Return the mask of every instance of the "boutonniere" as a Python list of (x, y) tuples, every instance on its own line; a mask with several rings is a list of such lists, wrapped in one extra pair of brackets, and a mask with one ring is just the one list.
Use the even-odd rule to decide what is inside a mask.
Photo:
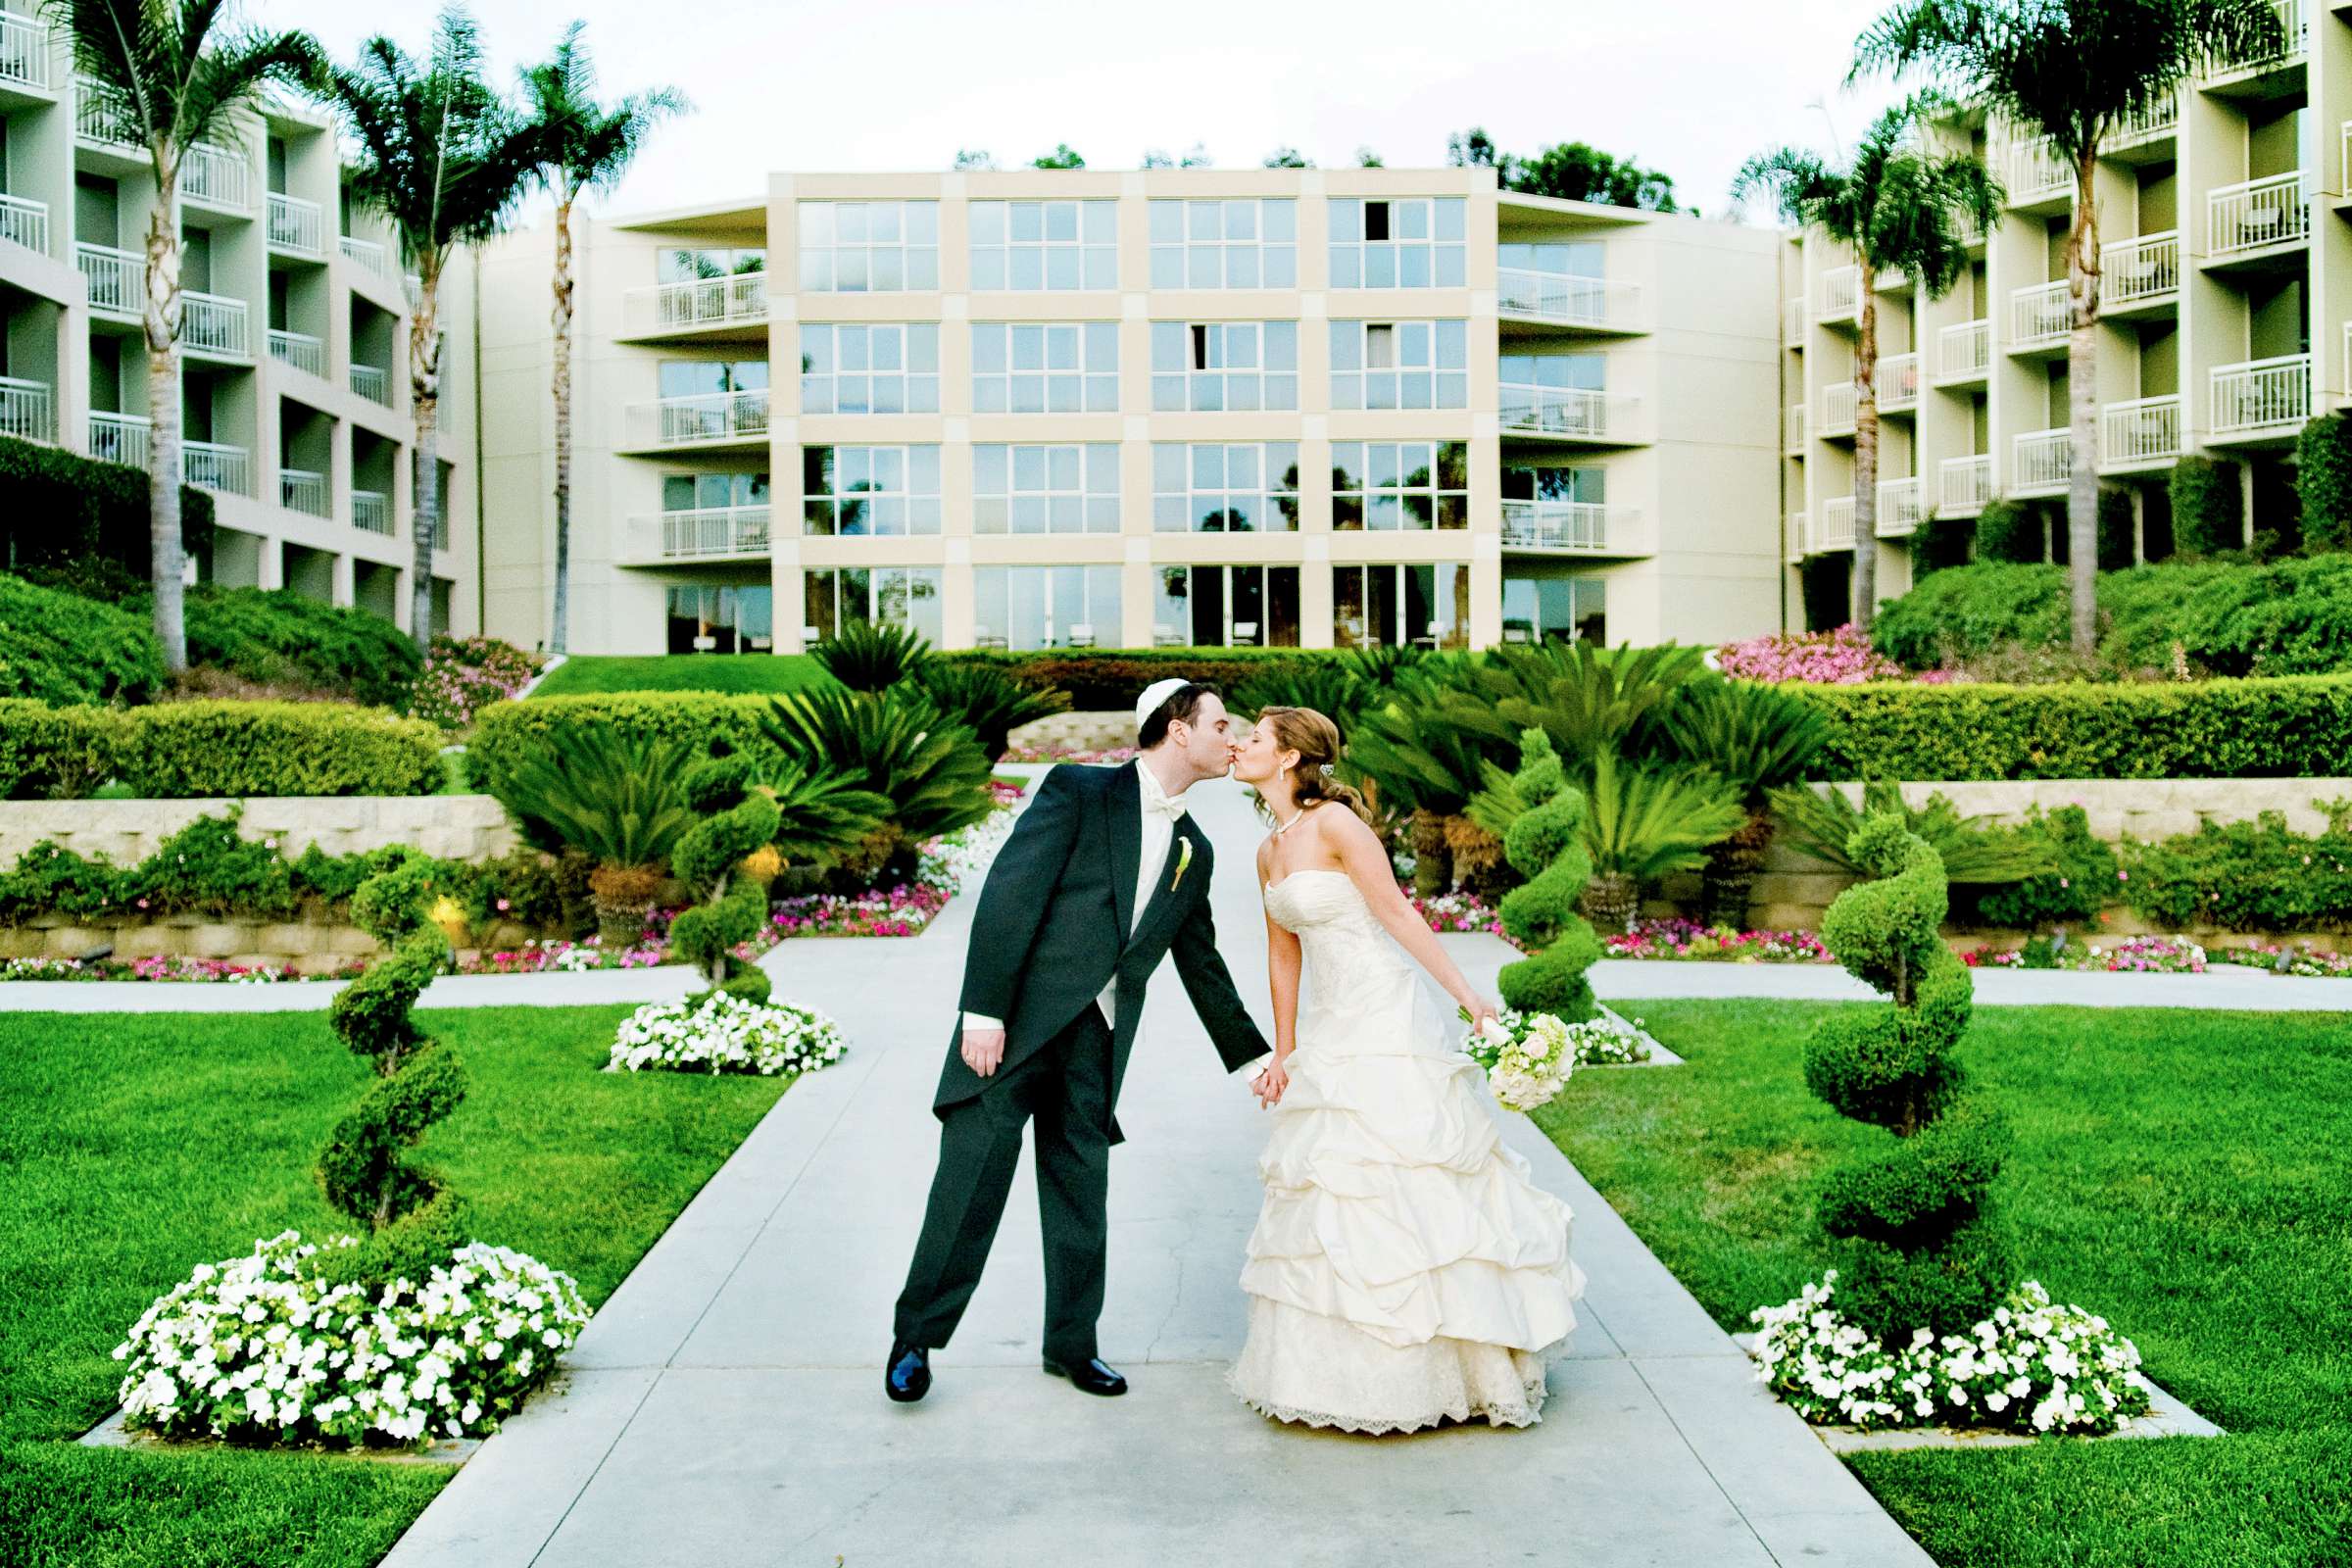
[(1184, 876), (1192, 861), (1193, 856), (1193, 845), (1189, 837), (1180, 837), (1178, 858), (1174, 877), (1170, 885), (1171, 893), (1180, 887)]

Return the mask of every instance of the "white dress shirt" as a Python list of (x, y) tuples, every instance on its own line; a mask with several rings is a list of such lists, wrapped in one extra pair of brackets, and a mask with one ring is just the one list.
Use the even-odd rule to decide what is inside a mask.
[[(1139, 923), (1159, 886), (1173, 840), (1175, 823), (1187, 810), (1182, 792), (1170, 797), (1144, 759), (1139, 757), (1132, 764), (1138, 776), (1140, 792), (1140, 845), (1137, 891), (1132, 906), (1134, 919)], [(1116, 984), (1115, 977), (1097, 1000), (1106, 1024), (1116, 1028)], [(967, 1011), (961, 1016), (965, 1031), (1002, 1029), (1003, 1021)]]

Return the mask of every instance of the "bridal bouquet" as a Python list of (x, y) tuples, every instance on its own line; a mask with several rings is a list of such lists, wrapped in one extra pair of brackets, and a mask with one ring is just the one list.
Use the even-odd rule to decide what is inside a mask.
[[(1507, 1009), (1470, 1034), (1463, 1051), (1487, 1072), (1491, 1089), (1499, 1102), (1512, 1110), (1531, 1111), (1553, 1099), (1564, 1086), (1576, 1063), (1577, 1044), (1572, 1027), (1556, 1015), (1542, 1013), (1529, 1014)], [(1465, 1008), (1460, 1015), (1468, 1022), (1470, 1016)]]

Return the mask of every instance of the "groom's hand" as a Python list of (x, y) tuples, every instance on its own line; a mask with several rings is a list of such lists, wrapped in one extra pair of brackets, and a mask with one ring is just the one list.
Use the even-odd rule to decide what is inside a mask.
[(960, 1054), (964, 1062), (976, 1074), (984, 1078), (993, 1075), (1004, 1058), (1006, 1038), (1004, 1029), (999, 1027), (991, 1029), (965, 1029), (961, 1037)]

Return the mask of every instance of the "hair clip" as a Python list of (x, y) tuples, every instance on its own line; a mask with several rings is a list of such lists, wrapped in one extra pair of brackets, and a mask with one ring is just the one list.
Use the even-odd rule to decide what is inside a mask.
[(1320, 765), (1319, 771), (1323, 776), (1328, 777), (1334, 774), (1335, 768), (1333, 763), (1325, 763)]

